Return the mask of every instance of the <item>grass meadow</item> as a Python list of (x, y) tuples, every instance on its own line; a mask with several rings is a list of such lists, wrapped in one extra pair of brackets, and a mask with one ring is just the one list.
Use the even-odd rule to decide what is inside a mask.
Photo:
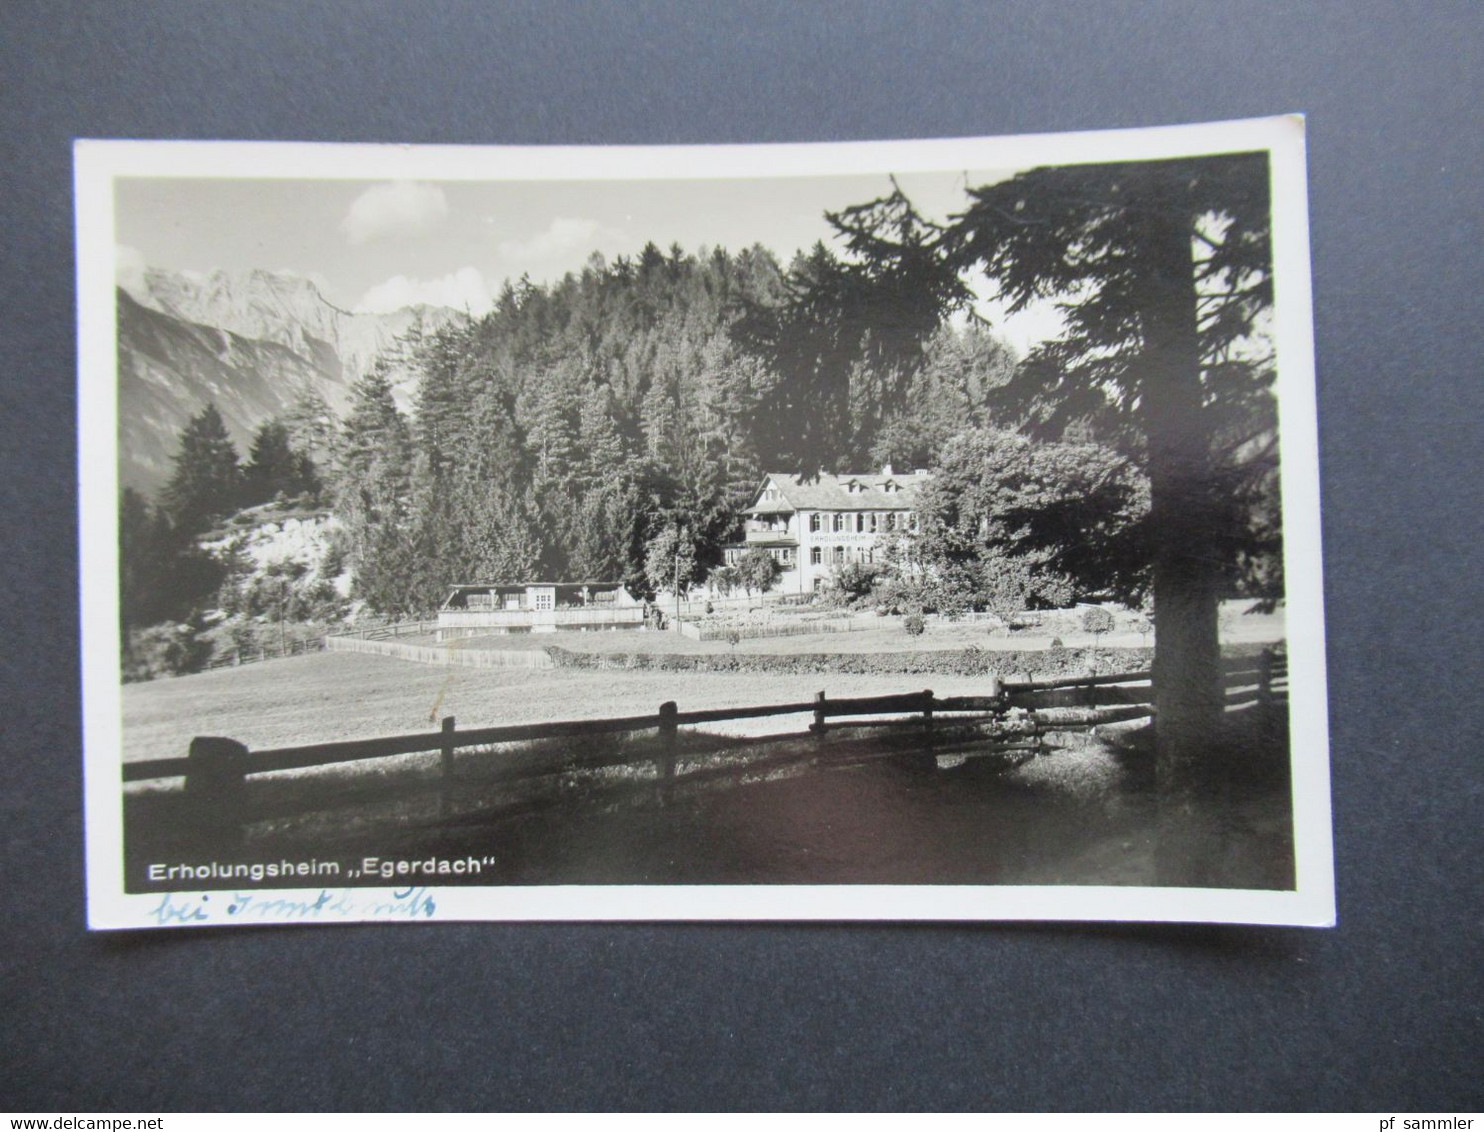
[[(126, 761), (184, 755), (193, 736), (219, 734), (259, 748), (365, 738), (435, 729), (441, 716), (455, 715), (461, 728), (644, 714), (673, 699), (682, 711), (801, 701), (824, 689), (832, 697), (882, 695), (932, 688), (940, 696), (983, 694), (985, 679), (971, 676), (888, 674), (789, 675), (562, 669), (482, 669), (422, 664), (372, 655), (321, 653), (123, 686), (123, 756)], [(976, 624), (930, 621), (927, 633), (912, 637), (893, 624), (881, 629), (741, 641), (736, 651), (767, 654), (880, 652), (937, 649), (1037, 649), (1051, 640), (1027, 633), (995, 637)], [(673, 633), (621, 631), (478, 637), (457, 642), (457, 647), (531, 649), (554, 644), (573, 651), (615, 653), (726, 653), (734, 647), (723, 641), (696, 642)], [(1241, 603), (1227, 603), (1233, 608), (1223, 615), (1223, 640), (1230, 644), (1282, 640), (1283, 615), (1240, 614)], [(756, 720), (727, 725), (728, 734), (752, 734), (800, 729), (800, 721)], [(1103, 634), (1101, 645), (1139, 646), (1137, 634)], [(1091, 636), (1068, 634), (1062, 638), (1069, 648), (1093, 644)]]
[(913, 691), (930, 686), (941, 696), (983, 692), (983, 678), (892, 674), (799, 677), (783, 674), (680, 673), (647, 671), (447, 668), (370, 655), (321, 653), (181, 677), (126, 685), (123, 689), (123, 740), (125, 761), (185, 755), (190, 740), (197, 735), (226, 735), (255, 749), (434, 730), (440, 717), (454, 714), (461, 728), (633, 715), (656, 711), (660, 703), (674, 699), (682, 710), (803, 701), (822, 689), (832, 696), (877, 695)]

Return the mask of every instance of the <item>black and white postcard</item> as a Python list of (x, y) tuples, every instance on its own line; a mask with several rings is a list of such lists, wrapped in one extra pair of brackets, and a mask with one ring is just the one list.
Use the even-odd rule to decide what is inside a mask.
[(1291, 117), (1211, 125), (991, 139), (744, 147), (530, 148), (79, 141), (76, 160), (88, 915), (93, 928), (441, 920), (1166, 920), (1324, 925), (1334, 921), (1314, 381), (1302, 119)]

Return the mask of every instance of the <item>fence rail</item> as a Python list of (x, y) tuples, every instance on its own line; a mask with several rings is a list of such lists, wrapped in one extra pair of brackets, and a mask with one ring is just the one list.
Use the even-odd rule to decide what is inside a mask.
[(539, 649), (460, 649), (455, 644), (417, 645), (390, 639), (366, 639), (333, 637), (327, 639), (325, 646), (328, 651), (381, 655), (420, 663), (479, 668), (551, 668), (555, 665), (549, 654)]
[(324, 637), (314, 637), (298, 640), (288, 641), (280, 647), (265, 647), (242, 649), (234, 649), (232, 653), (214, 658), (205, 664), (204, 670), (215, 670), (306, 654), (324, 650)]
[(330, 639), (347, 639), (374, 640), (393, 639), (405, 636), (415, 636), (428, 634), (434, 632), (438, 626), (437, 620), (416, 620), (368, 627), (362, 629), (346, 630), (330, 635)]
[[(1149, 671), (1041, 680), (1003, 681), (990, 676), (985, 694), (939, 698), (930, 690), (876, 696), (829, 698), (823, 690), (807, 701), (680, 712), (674, 701), (661, 704), (655, 713), (604, 719), (577, 720), (458, 729), (454, 717), (445, 717), (438, 731), (250, 751), (246, 745), (228, 738), (203, 736), (192, 739), (187, 756), (124, 763), (121, 777), (128, 783), (182, 777), (185, 794), (204, 807), (202, 827), (241, 827), (240, 803), (249, 776), (438, 751), (440, 755), (445, 803), (452, 782), (455, 750), (568, 738), (654, 733), (658, 753), (638, 756), (620, 749), (581, 752), (565, 751), (513, 768), (510, 778), (532, 778), (576, 769), (654, 763), (658, 782), (666, 789), (675, 779), (679, 727), (772, 716), (811, 716), (807, 729), (791, 737), (813, 736), (822, 743), (828, 731), (840, 727), (919, 726), (929, 735), (944, 716), (963, 722), (1012, 722), (1037, 744), (1046, 732), (1152, 717), (1153, 690)], [(1229, 706), (1273, 705), (1286, 683), (1286, 661), (1266, 652), (1259, 658), (1243, 658), (1225, 666)], [(1038, 713), (1062, 708), (1061, 716), (1047, 719)], [(356, 641), (355, 646), (393, 645), (389, 642)]]

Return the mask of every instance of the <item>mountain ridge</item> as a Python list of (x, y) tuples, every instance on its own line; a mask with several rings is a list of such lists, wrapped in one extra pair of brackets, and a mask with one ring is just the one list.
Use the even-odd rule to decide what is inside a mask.
[[(169, 477), (180, 428), (209, 402), (215, 402), (239, 451), (245, 457), (253, 433), (264, 421), (287, 412), (301, 393), (312, 390), (339, 416), (348, 405), (351, 385), (383, 356), (394, 358), (398, 345), (412, 332), (428, 333), (470, 317), (464, 312), (421, 304), (382, 314), (345, 311), (326, 299), (314, 281), (298, 274), (257, 269), (237, 273), (218, 269), (201, 275), (148, 268), (117, 287), (119, 450), (120, 484), (152, 495)], [(415, 393), (415, 376), (405, 367), (393, 377), (398, 400), (407, 408)]]

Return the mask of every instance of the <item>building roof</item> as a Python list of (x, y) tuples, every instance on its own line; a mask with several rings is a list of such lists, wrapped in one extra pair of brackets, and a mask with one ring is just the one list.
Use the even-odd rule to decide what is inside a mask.
[[(833, 474), (822, 473), (806, 478), (787, 473), (769, 473), (760, 487), (750, 512), (767, 513), (793, 510), (836, 511), (915, 510), (919, 489), (933, 478), (930, 472), (920, 470), (909, 473), (895, 473), (888, 467), (877, 473)], [(771, 485), (782, 495), (779, 501), (764, 501), (763, 494)]]

